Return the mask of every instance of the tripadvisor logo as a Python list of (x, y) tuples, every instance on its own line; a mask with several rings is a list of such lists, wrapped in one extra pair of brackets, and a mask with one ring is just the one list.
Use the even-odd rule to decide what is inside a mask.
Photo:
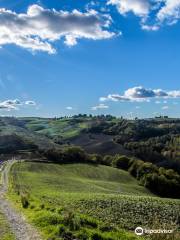
[(137, 227), (135, 230), (135, 234), (141, 236), (139, 235), (148, 234), (169, 234), (173, 233), (174, 230), (160, 229), (144, 229), (141, 227)]
[(135, 234), (138, 235), (143, 235), (144, 231), (143, 232), (143, 228), (139, 227), (138, 226), (135, 230)]

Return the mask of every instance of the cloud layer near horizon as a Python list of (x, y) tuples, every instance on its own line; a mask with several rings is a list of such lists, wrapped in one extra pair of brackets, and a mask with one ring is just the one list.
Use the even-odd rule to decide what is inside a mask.
[(20, 100), (16, 99), (12, 100), (8, 100), (2, 101), (0, 103), (0, 110), (5, 110), (9, 111), (14, 110), (18, 110), (20, 106), (27, 105), (35, 106), (36, 104), (36, 102), (34, 101), (29, 101), (21, 102)]
[(0, 46), (7, 44), (15, 44), (21, 47), (34, 51), (38, 50), (47, 52), (51, 54), (55, 53), (56, 51), (52, 44), (55, 41), (59, 40), (63, 37), (65, 45), (72, 46), (77, 44), (77, 40), (83, 38), (95, 40), (106, 39), (113, 37), (114, 33), (107, 30), (111, 23), (111, 17), (106, 14), (101, 14), (93, 10), (89, 10), (83, 13), (77, 10), (73, 10), (72, 12), (64, 11), (57, 11), (54, 9), (47, 9), (35, 4), (28, 7), (27, 13), (17, 13), (0, 7)]
[(137, 102), (150, 101), (150, 99), (157, 98), (167, 98), (165, 99), (172, 98), (180, 98), (180, 91), (178, 90), (171, 91), (167, 91), (160, 89), (148, 89), (141, 87), (143, 86), (137, 86), (139, 87), (135, 87), (127, 89), (122, 95), (118, 94), (109, 94), (108, 96), (100, 98), (100, 101), (126, 101)]
[(110, 107), (102, 103), (98, 105), (91, 108), (91, 110), (95, 111), (103, 109), (107, 109)]

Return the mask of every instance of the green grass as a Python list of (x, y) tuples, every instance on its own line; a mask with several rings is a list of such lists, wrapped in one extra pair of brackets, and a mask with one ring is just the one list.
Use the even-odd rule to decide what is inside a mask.
[[(89, 238), (78, 237), (81, 239), (93, 239), (93, 234), (103, 235), (97, 239), (111, 239), (115, 240), (124, 239), (137, 239), (134, 234), (126, 232), (132, 231), (138, 226), (149, 227), (154, 226), (154, 219), (169, 227), (173, 227), (176, 220), (180, 214), (180, 201), (155, 197), (143, 187), (138, 185), (137, 181), (124, 171), (105, 166), (98, 166), (83, 164), (79, 164), (59, 165), (42, 163), (23, 162), (14, 164), (11, 170), (11, 189), (10, 198), (16, 203), (17, 207), (21, 208), (33, 223), (45, 234), (46, 238), (56, 236), (56, 239), (63, 234), (59, 228), (64, 226), (66, 234), (69, 231), (77, 236), (79, 234), (90, 236)], [(28, 201), (27, 208), (22, 208), (22, 202)], [(91, 223), (82, 225), (83, 219)], [(108, 228), (112, 228), (103, 233), (102, 228)], [(66, 221), (67, 215), (69, 224)], [(73, 230), (70, 226), (73, 225)], [(126, 231), (120, 229), (125, 229)]]
[(1, 212), (0, 213), (0, 239), (3, 240), (15, 240), (15, 239), (6, 220)]
[(60, 136), (64, 139), (68, 139), (77, 136), (83, 129), (87, 128), (88, 124), (88, 122), (74, 122), (70, 119), (60, 119), (55, 121), (46, 119), (30, 119), (26, 125), (26, 126), (29, 130), (34, 131), (39, 133), (44, 134), (50, 137)]
[[(17, 164), (13, 167), (13, 171), (18, 172), (18, 178), (21, 178), (28, 188), (39, 197), (40, 196), (48, 191), (51, 194), (59, 196), (63, 193), (68, 194), (73, 194), (78, 195), (79, 193), (88, 195), (91, 194), (124, 194), (147, 195), (153, 196), (148, 190), (138, 184), (138, 183), (130, 174), (125, 171), (106, 166), (100, 165), (99, 166), (84, 164), (66, 164), (62, 165), (50, 164), (34, 163), (30, 163), (22, 162), (24, 163)], [(38, 192), (35, 190), (38, 189)]]

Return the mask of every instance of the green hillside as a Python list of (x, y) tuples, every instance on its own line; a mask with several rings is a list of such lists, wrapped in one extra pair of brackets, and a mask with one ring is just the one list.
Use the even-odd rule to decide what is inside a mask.
[(30, 131), (27, 127), (26, 129), (25, 123), (24, 121), (16, 118), (7, 117), (3, 117), (1, 118), (0, 119), (0, 152), (3, 153), (13, 153), (19, 150), (26, 150), (30, 151), (36, 149), (46, 149), (56, 147), (56, 144), (50, 139), (43, 135)]
[[(23, 162), (14, 164), (11, 170), (11, 189), (10, 198), (13, 199), (17, 206), (22, 209), (29, 218), (44, 234), (49, 240), (53, 235), (54, 239), (61, 239), (62, 233), (58, 230), (60, 226), (65, 227), (66, 231), (71, 231), (78, 239), (97, 239), (88, 237), (94, 234), (99, 234), (99, 239), (117, 240), (122, 239), (136, 239), (135, 235), (120, 229), (126, 229), (126, 231), (134, 230), (138, 226), (147, 226), (149, 227), (159, 225), (163, 222), (163, 226), (174, 227), (175, 223), (179, 218), (180, 208), (180, 200), (163, 199), (155, 197), (143, 187), (138, 185), (137, 181), (124, 171), (101, 165), (96, 166), (85, 164), (75, 164), (61, 165), (45, 163)], [(87, 238), (80, 238), (82, 232)], [(70, 224), (79, 224), (77, 228), (73, 226)], [(156, 213), (156, 222), (153, 214)]]
[(87, 128), (90, 121), (91, 120), (87, 118), (85, 119), (72, 119), (67, 118), (57, 119), (33, 118), (21, 118), (22, 121), (24, 121), (26, 127), (33, 132), (34, 131), (41, 134), (45, 135), (51, 138), (56, 137), (60, 137), (64, 140), (74, 137), (79, 135), (82, 130)]
[[(28, 185), (34, 193), (38, 190), (36, 194), (42, 194), (43, 191), (60, 193), (78, 193), (80, 192), (86, 194), (92, 193), (105, 194), (125, 194), (146, 195), (152, 195), (147, 189), (137, 184), (138, 183), (128, 172), (110, 167), (101, 165), (97, 166), (85, 164), (70, 164), (60, 165), (52, 164), (32, 163), (28, 163), (24, 162), (19, 164), (13, 168), (17, 173), (19, 177), (23, 179), (22, 182)], [(45, 184), (48, 183), (48, 185)]]

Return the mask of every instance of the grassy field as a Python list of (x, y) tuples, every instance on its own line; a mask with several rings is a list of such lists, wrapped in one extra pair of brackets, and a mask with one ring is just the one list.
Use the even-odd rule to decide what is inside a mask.
[(39, 119), (33, 118), (35, 119), (29, 119), (26, 125), (27, 128), (31, 131), (35, 131), (35, 132), (43, 134), (50, 137), (59, 136), (60, 136), (64, 139), (68, 139), (77, 136), (80, 132), (80, 131), (87, 128), (88, 124), (88, 122), (83, 122), (73, 121), (70, 119), (61, 119), (54, 121), (46, 119)]
[[(167, 199), (162, 199), (155, 197), (143, 187), (138, 184), (127, 172), (109, 167), (105, 166), (97, 166), (84, 164), (79, 164), (59, 165), (43, 163), (21, 162), (14, 165), (11, 170), (11, 186), (10, 197), (16, 204), (42, 232), (47, 239), (66, 239), (67, 235), (72, 234), (79, 239), (107, 240), (132, 239), (138, 239), (132, 232), (137, 226), (152, 227), (157, 223), (160, 228), (168, 227), (168, 229), (174, 228), (176, 220), (180, 217), (180, 201)], [(126, 231), (119, 229), (125, 229)]]

